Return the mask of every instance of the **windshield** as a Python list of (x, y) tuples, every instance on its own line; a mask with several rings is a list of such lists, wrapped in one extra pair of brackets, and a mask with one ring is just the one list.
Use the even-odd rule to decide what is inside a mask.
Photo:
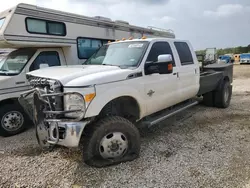
[(1, 18), (0, 21), (0, 30), (3, 24), (4, 24), (5, 18)]
[(107, 45), (104, 45), (86, 61), (84, 64), (98, 65), (110, 65), (122, 67), (134, 67), (138, 66), (139, 63), (143, 55), (143, 54), (147, 47), (148, 42), (146, 41), (135, 41), (131, 42), (127, 42), (115, 43)]
[(231, 58), (228, 56), (221, 56), (220, 59), (224, 60), (229, 59)]
[(244, 54), (240, 55), (240, 58), (243, 59), (250, 59), (250, 54)]
[(19, 49), (9, 53), (6, 57), (0, 60), (0, 75), (16, 75), (20, 73), (26, 64), (34, 54), (37, 51), (34, 49)]

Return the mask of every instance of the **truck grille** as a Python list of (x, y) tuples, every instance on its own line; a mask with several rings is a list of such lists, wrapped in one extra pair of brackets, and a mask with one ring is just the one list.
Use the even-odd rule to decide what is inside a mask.
[[(56, 80), (48, 79), (49, 78), (33, 77), (33, 76), (28, 78), (29, 83), (30, 83), (33, 88), (37, 88), (43, 91), (43, 93), (48, 94), (62, 93), (63, 92), (63, 88), (60, 82)], [(45, 109), (48, 110), (59, 111), (63, 110), (63, 97), (61, 96), (50, 96), (52, 97), (47, 97), (47, 99), (49, 102), (48, 107), (46, 108), (50, 108), (52, 109)]]

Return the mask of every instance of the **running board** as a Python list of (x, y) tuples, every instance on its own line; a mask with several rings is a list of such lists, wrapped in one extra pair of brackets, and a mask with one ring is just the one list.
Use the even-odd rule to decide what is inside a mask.
[(157, 124), (178, 113), (183, 111), (196, 105), (200, 102), (196, 101), (191, 101), (191, 102), (189, 101), (184, 104), (180, 104), (175, 107), (174, 107), (171, 109), (165, 110), (160, 114), (156, 116), (152, 116), (147, 118), (147, 119), (143, 121), (143, 124), (147, 126), (149, 129), (152, 126)]

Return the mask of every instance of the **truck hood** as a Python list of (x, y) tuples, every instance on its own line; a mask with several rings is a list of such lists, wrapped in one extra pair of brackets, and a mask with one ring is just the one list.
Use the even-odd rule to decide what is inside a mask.
[(44, 78), (48, 78), (57, 80), (61, 82), (63, 86), (82, 86), (98, 84), (102, 84), (119, 80), (123, 80), (126, 79), (129, 74), (135, 72), (134, 70), (130, 69), (122, 69), (116, 66), (98, 65), (73, 65), (71, 66), (60, 66), (52, 67), (41, 69), (27, 73), (27, 75), (35, 76)]
[(8, 80), (12, 77), (8, 76), (0, 75), (0, 82), (3, 82)]
[[(22, 75), (12, 76), (8, 76), (0, 75), (0, 95), (4, 94), (8, 95), (7, 94), (13, 93), (11, 94), (16, 95), (15, 93), (22, 90), (29, 89), (29, 85), (25, 83), (25, 77)], [(17, 82), (23, 82), (23, 84), (17, 85)]]

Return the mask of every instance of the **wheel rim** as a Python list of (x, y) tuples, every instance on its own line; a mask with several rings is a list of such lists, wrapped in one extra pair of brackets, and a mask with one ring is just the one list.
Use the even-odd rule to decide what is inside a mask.
[(3, 117), (1, 121), (2, 127), (7, 131), (11, 131), (9, 132), (15, 131), (21, 128), (24, 122), (24, 118), (22, 114), (23, 113), (21, 113), (17, 111), (13, 111), (6, 113)]
[(103, 137), (100, 143), (99, 150), (101, 156), (105, 159), (112, 159), (117, 158), (123, 156), (126, 152), (128, 148), (128, 141), (126, 137), (123, 133), (119, 132), (112, 132), (114, 133), (110, 133)]
[(229, 90), (228, 86), (225, 90), (224, 94), (224, 98), (225, 102), (227, 102), (229, 97)]

